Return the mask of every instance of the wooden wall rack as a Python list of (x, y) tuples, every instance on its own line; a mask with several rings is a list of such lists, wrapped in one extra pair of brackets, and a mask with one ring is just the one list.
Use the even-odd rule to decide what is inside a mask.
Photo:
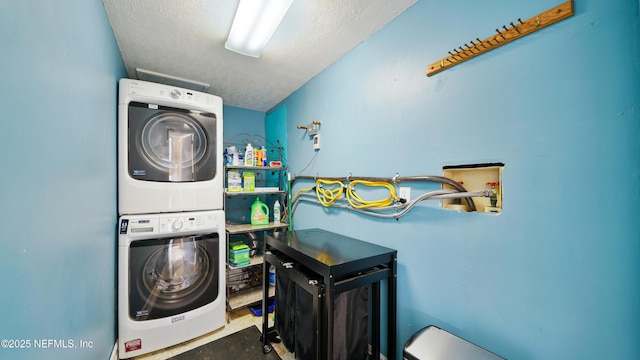
[(573, 0), (570, 0), (529, 19), (524, 21), (518, 18), (516, 23), (510, 21), (510, 28), (503, 24), (502, 29), (496, 28), (496, 34), (483, 40), (477, 38), (463, 45), (448, 52), (449, 55), (436, 62), (432, 63), (427, 67), (426, 76), (431, 76), (439, 72), (468, 60), (529, 34), (574, 15)]

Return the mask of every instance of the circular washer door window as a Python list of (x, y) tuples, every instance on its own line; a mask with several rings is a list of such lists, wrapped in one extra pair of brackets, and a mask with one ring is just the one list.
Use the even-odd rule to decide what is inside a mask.
[(179, 300), (189, 295), (201, 286), (208, 274), (210, 260), (206, 252), (193, 239), (185, 238), (173, 240), (167, 245), (155, 251), (148, 259), (144, 267), (144, 284), (151, 295), (164, 300)]

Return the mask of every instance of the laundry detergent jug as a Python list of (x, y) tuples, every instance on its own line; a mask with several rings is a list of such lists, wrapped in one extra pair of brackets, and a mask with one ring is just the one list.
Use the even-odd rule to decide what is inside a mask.
[(265, 225), (269, 223), (269, 209), (266, 204), (262, 202), (259, 198), (256, 198), (251, 207), (251, 225)]

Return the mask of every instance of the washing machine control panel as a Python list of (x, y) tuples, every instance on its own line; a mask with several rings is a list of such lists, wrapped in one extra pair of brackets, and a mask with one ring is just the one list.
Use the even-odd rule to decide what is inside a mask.
[(120, 234), (139, 235), (177, 234), (192, 233), (207, 230), (224, 229), (224, 211), (204, 211), (202, 212), (176, 213), (168, 214), (135, 215), (128, 217), (123, 217), (120, 221)]
[(163, 234), (166, 233), (172, 233), (199, 230), (207, 228), (215, 228), (219, 226), (217, 217), (205, 213), (197, 214), (191, 214), (171, 214), (159, 215), (159, 233)]

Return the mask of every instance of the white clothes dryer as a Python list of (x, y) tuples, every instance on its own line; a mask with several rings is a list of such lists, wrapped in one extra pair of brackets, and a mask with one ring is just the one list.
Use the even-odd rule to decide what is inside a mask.
[(225, 275), (226, 244), (224, 234), (224, 212), (220, 210), (196, 212), (186, 212), (170, 214), (128, 215), (119, 217), (118, 254), (118, 336), (119, 358), (129, 358), (161, 349), (187, 341), (224, 327), (226, 306)]
[(121, 79), (119, 83), (118, 128), (118, 214), (140, 214), (223, 209), (223, 133), (222, 99), (218, 96), (172, 86), (130, 79)]

